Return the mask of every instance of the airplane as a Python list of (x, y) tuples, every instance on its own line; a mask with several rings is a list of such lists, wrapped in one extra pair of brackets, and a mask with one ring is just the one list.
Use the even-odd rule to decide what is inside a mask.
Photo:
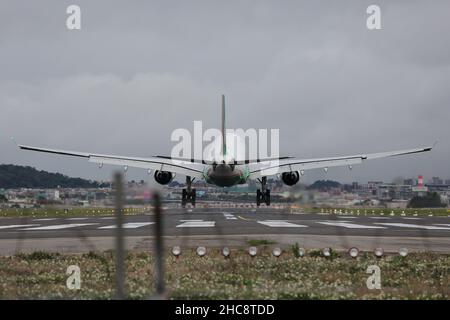
[(209, 163), (201, 159), (173, 158), (169, 156), (155, 156), (147, 158), (100, 154), (44, 148), (22, 145), (17, 145), (20, 149), (54, 154), (84, 158), (93, 163), (97, 163), (101, 168), (104, 164), (124, 166), (125, 171), (130, 167), (134, 167), (147, 169), (149, 174), (154, 170), (154, 180), (161, 185), (168, 185), (178, 173), (186, 177), (186, 188), (182, 188), (182, 207), (189, 203), (194, 207), (196, 202), (196, 189), (191, 187), (194, 179), (203, 179), (206, 183), (222, 187), (228, 187), (254, 180), (259, 181), (261, 188), (256, 191), (256, 203), (258, 207), (262, 204), (270, 207), (270, 190), (267, 186), (267, 169), (276, 169), (269, 174), (276, 175), (288, 186), (292, 186), (299, 182), (301, 176), (308, 170), (322, 168), (326, 173), (329, 167), (347, 166), (350, 170), (353, 165), (360, 164), (366, 160), (403, 155), (427, 152), (432, 150), (434, 146), (385, 152), (321, 158), (303, 159), (298, 159), (291, 157), (278, 157), (275, 166), (269, 167), (273, 158), (238, 160), (224, 156), (227, 152), (225, 120), (225, 96), (222, 95), (221, 137), (222, 157)]

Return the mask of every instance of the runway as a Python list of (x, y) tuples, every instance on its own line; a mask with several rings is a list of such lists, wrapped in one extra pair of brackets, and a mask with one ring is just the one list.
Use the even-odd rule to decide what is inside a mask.
[[(357, 215), (327, 215), (307, 213), (293, 214), (281, 209), (261, 208), (256, 209), (240, 208), (215, 209), (211, 208), (195, 208), (190, 210), (176, 209), (166, 209), (163, 213), (163, 229), (167, 245), (182, 244), (192, 246), (201, 243), (210, 246), (220, 246), (224, 244), (240, 246), (245, 245), (248, 239), (269, 239), (283, 246), (291, 245), (296, 242), (308, 247), (327, 246), (343, 249), (353, 246), (369, 249), (383, 244), (395, 251), (398, 246), (403, 245), (415, 250), (426, 250), (450, 252), (450, 218), (422, 216), (418, 217)], [(44, 218), (0, 218), (0, 254), (10, 254), (18, 249), (28, 251), (34, 249), (82, 252), (93, 249), (111, 249), (116, 228), (114, 217), (48, 217)], [(153, 213), (125, 217), (124, 231), (128, 241), (128, 248), (151, 247), (155, 221)]]

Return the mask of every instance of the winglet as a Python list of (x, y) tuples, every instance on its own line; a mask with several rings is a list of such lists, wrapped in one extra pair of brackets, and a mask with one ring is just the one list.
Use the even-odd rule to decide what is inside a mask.
[(432, 148), (433, 148), (438, 144), (439, 140), (437, 139), (433, 144)]
[(11, 140), (18, 148), (19, 146), (14, 137), (10, 137)]
[(436, 146), (439, 141), (437, 140), (436, 140), (431, 147), (427, 147), (422, 150), (426, 151), (430, 151)]

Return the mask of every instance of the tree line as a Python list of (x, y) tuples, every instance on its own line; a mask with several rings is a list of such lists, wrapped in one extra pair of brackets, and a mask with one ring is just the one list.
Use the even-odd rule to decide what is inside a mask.
[(59, 173), (52, 173), (41, 170), (38, 170), (29, 166), (21, 166), (8, 164), (0, 165), (0, 188), (6, 189), (23, 188), (57, 188), (58, 186), (62, 188), (92, 188), (109, 186), (107, 184), (95, 181), (78, 178), (72, 178)]

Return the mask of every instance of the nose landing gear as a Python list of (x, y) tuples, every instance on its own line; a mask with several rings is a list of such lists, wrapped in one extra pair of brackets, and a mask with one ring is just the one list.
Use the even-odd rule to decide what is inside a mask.
[(261, 190), (259, 189), (257, 189), (257, 193), (256, 200), (257, 206), (259, 207), (261, 203), (265, 203), (268, 206), (270, 206), (270, 191), (271, 190), (267, 189), (267, 177), (263, 177), (260, 179), (257, 180), (261, 183)]
[(182, 207), (185, 208), (186, 204), (189, 203), (193, 206), (195, 207), (196, 197), (196, 189), (192, 189), (191, 186), (194, 179), (190, 179), (192, 178), (190, 176), (186, 176), (186, 189), (185, 187), (182, 191)]

